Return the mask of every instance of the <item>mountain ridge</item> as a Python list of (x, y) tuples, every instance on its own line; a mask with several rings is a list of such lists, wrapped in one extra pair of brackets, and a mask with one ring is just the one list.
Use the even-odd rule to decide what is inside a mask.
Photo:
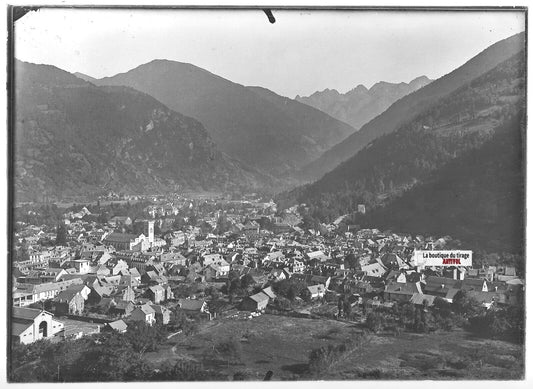
[(470, 153), (458, 157), (431, 174), (427, 181), (417, 185), (400, 197), (382, 207), (372, 210), (365, 215), (361, 215), (356, 219), (364, 227), (388, 229), (414, 234), (450, 235), (461, 240), (463, 247), (469, 249), (524, 254), (525, 208), (523, 150), (525, 131), (525, 118), (524, 111), (519, 111), (504, 122), (493, 138)]
[(525, 33), (523, 32), (497, 42), (485, 49), (458, 68), (425, 86), (393, 103), (388, 109), (365, 124), (356, 132), (324, 153), (321, 157), (302, 168), (300, 172), (302, 179), (311, 180), (319, 178), (327, 172), (333, 169), (342, 162), (350, 158), (379, 136), (395, 131), (400, 125), (412, 119), (440, 98), (445, 96), (488, 71), (507, 59), (523, 50), (525, 46)]
[(34, 200), (44, 193), (56, 198), (88, 194), (95, 195), (107, 190), (141, 193), (149, 192), (156, 193), (181, 189), (236, 190), (243, 187), (256, 188), (260, 180), (269, 180), (258, 172), (249, 169), (220, 151), (203, 126), (196, 120), (173, 111), (152, 97), (129, 87), (119, 86), (96, 86), (56, 67), (33, 64), (17, 61), (15, 83), (16, 92), (15, 133), (15, 186), (17, 198)]
[(283, 177), (315, 159), (324, 151), (344, 139), (355, 130), (352, 127), (318, 110), (313, 111), (311, 116), (308, 106), (291, 100), (270, 91), (267, 97), (251, 87), (247, 87), (233, 82), (194, 65), (168, 60), (154, 60), (126, 72), (96, 80), (97, 85), (125, 85), (149, 94), (170, 108), (200, 121), (208, 130), (214, 140), (225, 153), (269, 174), (279, 177)]
[(419, 76), (408, 83), (404, 82), (395, 83), (383, 81), (377, 82), (368, 88), (360, 84), (345, 93), (340, 93), (336, 90), (327, 88), (320, 92), (315, 92), (309, 96), (296, 96), (295, 100), (318, 109), (340, 120), (349, 124), (357, 130), (364, 124), (387, 109), (389, 106), (400, 98), (426, 85), (432, 81), (425, 76)]
[(282, 194), (277, 197), (286, 206), (304, 203), (313, 208), (317, 217), (324, 221), (330, 221), (340, 215), (357, 211), (357, 204), (365, 204), (368, 210), (398, 197), (427, 178), (429, 174), (455, 158), (479, 147), (490, 139), (508, 116), (515, 114), (525, 106), (525, 52), (521, 51), (489, 71), (435, 102), (410, 121), (403, 124), (395, 131), (381, 136), (370, 143), (357, 153), (315, 182)]

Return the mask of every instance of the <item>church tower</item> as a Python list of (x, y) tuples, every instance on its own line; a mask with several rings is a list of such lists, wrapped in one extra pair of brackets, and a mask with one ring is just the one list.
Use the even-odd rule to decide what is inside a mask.
[(147, 222), (147, 231), (146, 236), (148, 237), (148, 241), (150, 244), (150, 246), (152, 246), (154, 242), (154, 222), (155, 221), (151, 220)]

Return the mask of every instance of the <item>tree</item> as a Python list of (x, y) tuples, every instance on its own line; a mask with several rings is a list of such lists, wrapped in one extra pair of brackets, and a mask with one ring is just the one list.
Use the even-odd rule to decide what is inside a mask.
[(104, 336), (99, 337), (94, 345), (85, 353), (81, 357), (78, 363), (82, 370), (79, 379), (81, 381), (122, 381), (126, 379), (128, 372), (139, 358), (139, 354), (135, 353), (132, 347), (129, 343), (124, 341), (124, 337), (119, 334), (113, 333), (109, 333)]
[(128, 330), (125, 335), (126, 340), (130, 344), (134, 351), (138, 352), (141, 356), (146, 352), (153, 351), (157, 351), (158, 345), (162, 343), (166, 337), (165, 331), (160, 325), (156, 324), (152, 326), (149, 325), (144, 322), (135, 322), (129, 325)]
[(338, 307), (338, 316), (339, 318), (342, 314), (344, 304), (343, 301), (342, 297), (339, 297), (338, 300), (337, 309)]
[(255, 282), (252, 275), (248, 273), (241, 278), (241, 287), (245, 289), (249, 288), (249, 287), (254, 285)]
[(343, 304), (344, 314), (346, 319), (351, 319), (352, 307), (348, 298), (345, 298), (343, 302)]
[(59, 246), (66, 246), (67, 238), (67, 231), (66, 227), (64, 223), (60, 223), (57, 227), (57, 232), (56, 237), (55, 244)]
[(366, 325), (371, 331), (376, 332), (376, 333), (381, 331), (383, 327), (384, 321), (383, 315), (377, 312), (370, 312), (367, 316), (366, 321)]
[(472, 298), (468, 297), (465, 291), (461, 290), (456, 293), (453, 299), (452, 308), (455, 312), (467, 317), (473, 316), (483, 311), (482, 307), (477, 301)]
[(221, 235), (229, 230), (230, 225), (228, 221), (225, 213), (221, 213), (217, 220), (216, 228), (215, 231), (217, 235)]
[(350, 269), (354, 269), (358, 267), (359, 263), (357, 259), (353, 253), (351, 253), (347, 255), (344, 260), (345, 266)]
[(19, 250), (17, 250), (16, 255), (16, 261), (25, 261), (29, 260), (29, 254), (27, 245), (24, 241), (23, 243)]
[(292, 301), (297, 297), (301, 295), (304, 290), (306, 290), (307, 285), (303, 282), (299, 281), (296, 281), (292, 279), (286, 279), (281, 281), (274, 283), (273, 285), (274, 291), (278, 294), (282, 296), (287, 298)]

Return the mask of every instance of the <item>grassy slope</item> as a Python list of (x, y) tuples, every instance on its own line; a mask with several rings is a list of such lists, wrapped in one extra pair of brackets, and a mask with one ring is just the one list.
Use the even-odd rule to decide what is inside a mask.
[[(500, 341), (473, 338), (467, 333), (461, 330), (424, 335), (404, 333), (397, 337), (385, 335), (371, 335), (369, 345), (360, 352), (353, 353), (330, 369), (327, 373), (318, 377), (310, 374), (307, 367), (309, 353), (313, 349), (330, 344), (340, 344), (360, 330), (349, 324), (331, 320), (318, 320), (266, 315), (250, 320), (225, 320), (209, 322), (198, 334), (189, 337), (177, 336), (171, 339), (169, 344), (156, 353), (148, 354), (151, 361), (177, 360), (193, 360), (204, 363), (206, 367), (215, 368), (231, 376), (236, 372), (245, 372), (248, 379), (262, 380), (267, 371), (273, 371), (273, 380), (296, 379), (300, 380), (319, 379), (333, 380), (346, 379), (377, 379), (368, 374), (380, 369), (380, 379), (448, 379), (452, 378), (471, 379), (518, 379), (524, 375), (523, 346)], [(241, 339), (242, 351), (241, 363), (224, 362), (221, 357), (212, 358), (213, 342), (224, 340), (232, 336)]]

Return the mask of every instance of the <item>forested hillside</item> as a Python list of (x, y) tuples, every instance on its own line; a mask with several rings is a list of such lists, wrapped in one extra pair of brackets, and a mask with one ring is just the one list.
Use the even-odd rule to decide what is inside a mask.
[(434, 171), (440, 168), (453, 159), (480, 147), (500, 129), (503, 123), (522, 109), (525, 103), (525, 57), (523, 51), (480, 77), (465, 85), (457, 91), (438, 101), (417, 117), (394, 132), (377, 139), (353, 157), (315, 183), (297, 189), (278, 197), (284, 204), (305, 203), (311, 207), (313, 216), (324, 221), (330, 221), (339, 215), (357, 211), (357, 204), (365, 204), (368, 209), (382, 204), (393, 198), (397, 197), (416, 184), (424, 181)]
[(386, 205), (357, 218), (362, 225), (418, 234), (450, 235), (461, 240), (466, 248), (481, 248), (485, 250), (516, 253), (523, 254), (525, 247), (524, 233), (525, 221), (525, 187), (524, 143), (526, 126), (524, 110), (513, 115), (497, 129), (494, 138), (485, 143), (482, 147), (458, 158), (436, 171), (428, 178), (424, 184), (418, 185), (401, 197)]
[(159, 193), (163, 191), (182, 189), (213, 189), (220, 190), (253, 187), (264, 178), (253, 171), (249, 171), (220, 151), (205, 129), (198, 121), (174, 112), (150, 96), (127, 87), (97, 87), (53, 66), (37, 65), (16, 61), (15, 186), (17, 201), (39, 200), (45, 194), (52, 198), (103, 193), (107, 191), (138, 193)]
[(197, 119), (203, 124), (222, 151), (250, 166), (279, 178), (308, 163), (315, 159), (323, 152), (355, 131), (352, 127), (318, 110), (301, 103), (285, 98), (263, 88), (250, 88), (230, 81), (191, 64), (165, 60), (155, 60), (127, 72), (95, 81), (101, 85), (117, 85), (128, 86), (148, 94), (174, 110)]

